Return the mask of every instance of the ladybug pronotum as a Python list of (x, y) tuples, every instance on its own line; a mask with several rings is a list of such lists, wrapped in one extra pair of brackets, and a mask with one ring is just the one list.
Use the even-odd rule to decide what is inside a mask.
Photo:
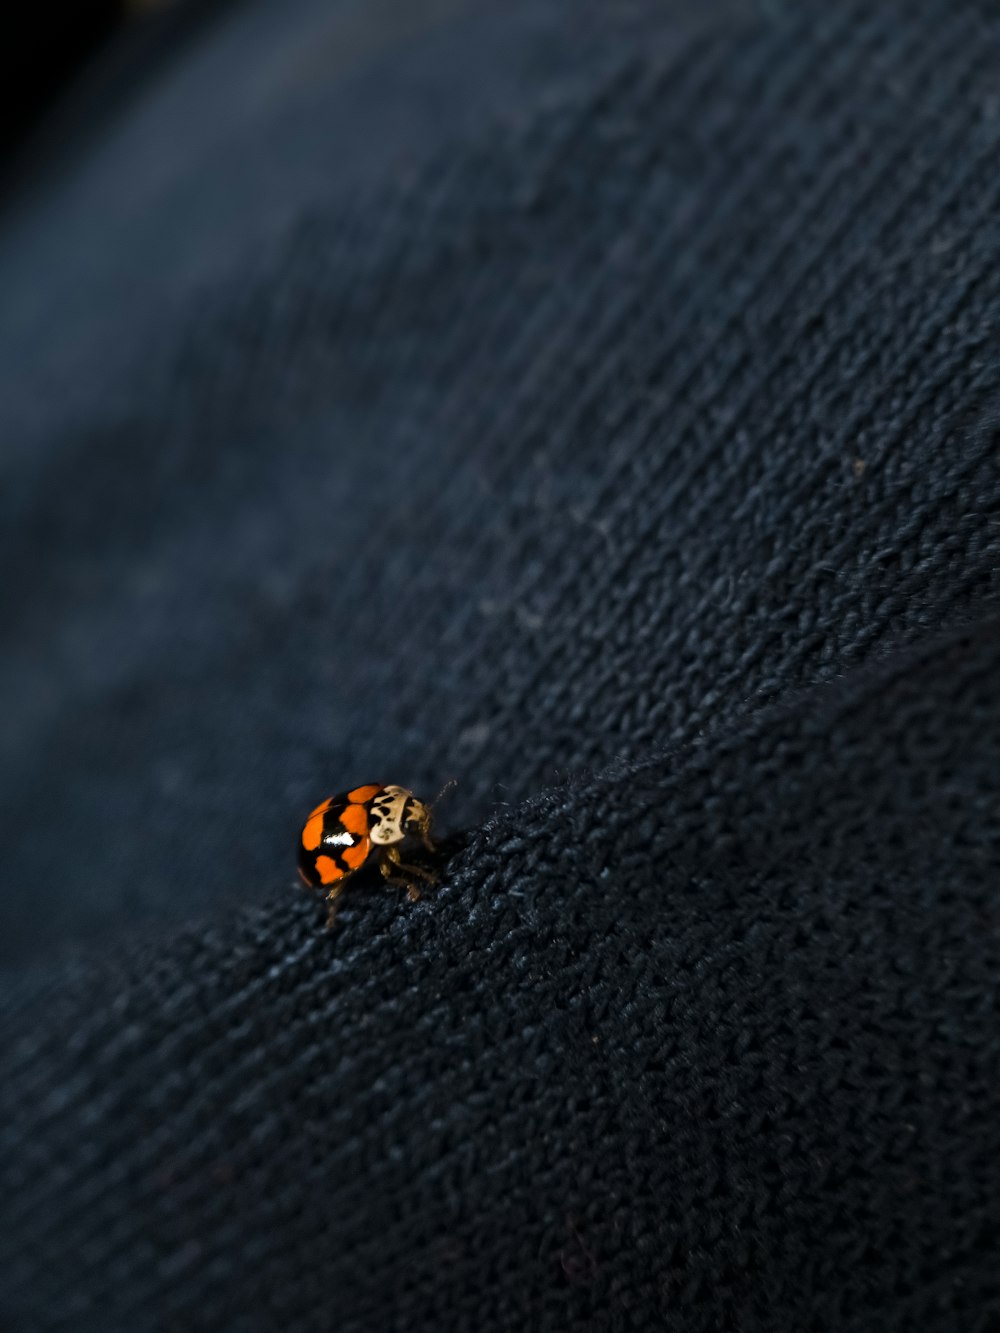
[(368, 784), (328, 798), (311, 812), (301, 832), (298, 849), (298, 872), (307, 887), (325, 889), (329, 907), (328, 924), (332, 924), (336, 910), (335, 903), (350, 876), (365, 864), (373, 852), (377, 854), (379, 869), (387, 882), (404, 886), (411, 901), (420, 897), (419, 880), (434, 883), (435, 877), (429, 870), (402, 862), (399, 846), (408, 839), (418, 839), (430, 852), (435, 849), (430, 837), (431, 808), (401, 786)]

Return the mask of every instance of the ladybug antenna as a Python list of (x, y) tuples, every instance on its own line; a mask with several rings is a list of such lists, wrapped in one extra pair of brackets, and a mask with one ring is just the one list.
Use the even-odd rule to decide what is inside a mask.
[(457, 780), (453, 778), (447, 781), (435, 798), (432, 804), (432, 808), (436, 807), (441, 800), (452, 790), (456, 788), (458, 784)]

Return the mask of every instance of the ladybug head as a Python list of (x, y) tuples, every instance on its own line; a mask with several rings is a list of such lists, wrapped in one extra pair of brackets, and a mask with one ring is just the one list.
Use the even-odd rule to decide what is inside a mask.
[(426, 842), (429, 838), (432, 819), (431, 808), (414, 797), (410, 797), (407, 803), (403, 821), (403, 827), (406, 834), (421, 838)]

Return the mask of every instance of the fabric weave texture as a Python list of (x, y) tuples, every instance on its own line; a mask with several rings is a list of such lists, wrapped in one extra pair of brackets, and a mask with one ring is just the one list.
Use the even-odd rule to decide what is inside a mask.
[[(46, 158), (0, 217), (0, 529), (4, 560), (0, 804), (0, 1325), (12, 1330), (618, 1331), (781, 1333), (999, 1333), (1000, 1319), (1000, 379), (1000, 22), (974, 2), (714, 3), (248, 3), (223, 5), (125, 96), (102, 102), (95, 68), (84, 123), (46, 139)], [(306, 812), (329, 793), (370, 781), (403, 783), (429, 800), (447, 780), (441, 885), (414, 905), (372, 876), (351, 883), (334, 930), (294, 877), (294, 837)]]

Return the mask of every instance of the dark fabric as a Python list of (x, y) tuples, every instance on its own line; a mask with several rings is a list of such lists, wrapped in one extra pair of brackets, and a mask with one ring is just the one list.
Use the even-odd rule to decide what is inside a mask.
[[(81, 125), (8, 205), (0, 237), (3, 763), (0, 775), (0, 1325), (12, 1330), (739, 1330), (743, 1333), (1000, 1330), (1000, 454), (997, 22), (975, 3), (837, 4), (294, 3), (230, 6), (88, 135)], [(441, 886), (414, 905), (373, 877), (351, 885), (334, 931), (294, 877), (294, 839), (305, 812), (326, 795), (369, 780), (405, 783), (428, 800), (448, 779)]]

